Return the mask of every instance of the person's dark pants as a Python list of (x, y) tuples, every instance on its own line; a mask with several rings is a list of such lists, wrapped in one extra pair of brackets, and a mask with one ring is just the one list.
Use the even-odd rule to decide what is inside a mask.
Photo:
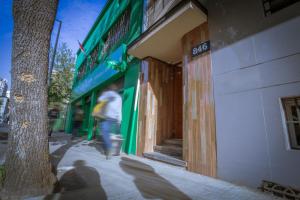
[(106, 119), (101, 121), (100, 120), (99, 127), (100, 125), (100, 130), (102, 137), (104, 145), (104, 149), (107, 153), (108, 152), (110, 151), (112, 147), (112, 143), (110, 137), (110, 135), (111, 133), (118, 134), (120, 133), (120, 125), (117, 120), (111, 119)]

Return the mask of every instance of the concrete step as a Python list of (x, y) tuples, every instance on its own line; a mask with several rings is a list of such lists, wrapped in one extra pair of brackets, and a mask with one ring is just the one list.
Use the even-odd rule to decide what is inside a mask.
[(183, 144), (183, 140), (181, 139), (167, 139), (166, 141), (165, 139), (163, 143), (167, 145), (174, 145), (181, 146), (181, 148)]
[(162, 162), (173, 165), (182, 167), (186, 167), (187, 166), (186, 162), (178, 158), (174, 157), (164, 154), (156, 152), (151, 152), (149, 153), (144, 153), (143, 156), (149, 159), (150, 159)]
[(182, 147), (174, 145), (157, 145), (155, 146), (154, 147), (154, 151), (157, 152), (171, 156), (183, 157), (182, 156)]

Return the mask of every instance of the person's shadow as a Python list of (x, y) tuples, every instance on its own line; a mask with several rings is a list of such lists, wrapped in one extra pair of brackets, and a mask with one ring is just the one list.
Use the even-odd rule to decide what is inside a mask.
[(178, 189), (170, 182), (156, 173), (154, 169), (150, 166), (144, 163), (131, 159), (125, 157), (124, 156), (119, 164), (123, 171), (131, 175), (135, 178), (134, 181), (135, 184), (144, 198), (149, 199), (164, 199), (177, 200), (175, 199), (182, 200), (188, 200), (192, 199)]
[[(80, 142), (82, 141), (80, 140), (78, 140), (68, 139), (66, 143), (60, 146), (60, 147), (50, 154), (50, 158), (53, 169), (56, 176), (56, 170), (60, 161), (61, 161), (68, 150), (72, 147), (73, 147)], [(60, 144), (60, 142), (56, 142), (55, 144)]]
[[(106, 193), (102, 187), (100, 177), (97, 171), (93, 168), (85, 165), (85, 161), (81, 160), (78, 160), (73, 163), (74, 169), (68, 171), (60, 178), (59, 182), (54, 190), (54, 193), (59, 193), (59, 200), (82, 200), (86, 199), (91, 200), (107, 199)], [(49, 200), (52, 199), (58, 199), (53, 197), (55, 196), (51, 194), (51, 197), (45, 198)]]

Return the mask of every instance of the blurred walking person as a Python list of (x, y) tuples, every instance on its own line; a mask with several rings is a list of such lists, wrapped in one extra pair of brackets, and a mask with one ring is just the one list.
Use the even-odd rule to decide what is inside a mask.
[(108, 91), (105, 91), (101, 94), (97, 100), (97, 104), (94, 109), (92, 114), (99, 122), (99, 126), (103, 141), (105, 154), (107, 159), (111, 156), (112, 144), (111, 138), (111, 134), (120, 134), (120, 123), (122, 119), (122, 99), (120, 95), (116, 92), (117, 88), (118, 87), (114, 84), (110, 86)]

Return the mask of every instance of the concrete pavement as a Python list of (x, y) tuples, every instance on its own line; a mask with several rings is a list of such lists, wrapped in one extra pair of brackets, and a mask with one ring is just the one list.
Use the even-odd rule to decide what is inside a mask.
[[(101, 153), (101, 145), (78, 138), (71, 140), (71, 136), (61, 133), (54, 133), (49, 143), (52, 160), (52, 162), (57, 168), (57, 176), (60, 183), (54, 190), (52, 195), (29, 198), (31, 200), (95, 200), (110, 199), (114, 200), (145, 199), (167, 199), (174, 200), (178, 199), (215, 200), (265, 200), (278, 199), (271, 195), (262, 193), (258, 191), (236, 185), (226, 182), (186, 171), (182, 168), (169, 165), (135, 156), (122, 155), (108, 160)], [(5, 158), (4, 152), (8, 142), (2, 140), (0, 143), (0, 155), (2, 164)]]
[(115, 200), (132, 199), (186, 199), (209, 200), (251, 200), (276, 199), (275, 197), (244, 187), (237, 186), (230, 183), (189, 172), (183, 169), (158, 162), (134, 156), (123, 155), (107, 160), (100, 152), (101, 150), (97, 144), (79, 139), (71, 140), (63, 136), (61, 138), (50, 142), (50, 150), (53, 156), (53, 163), (57, 164), (57, 175), (60, 181), (60, 187), (56, 187), (55, 194), (42, 197), (30, 198), (35, 200), (40, 199), (68, 199), (72, 200), (99, 199), (111, 199)]

